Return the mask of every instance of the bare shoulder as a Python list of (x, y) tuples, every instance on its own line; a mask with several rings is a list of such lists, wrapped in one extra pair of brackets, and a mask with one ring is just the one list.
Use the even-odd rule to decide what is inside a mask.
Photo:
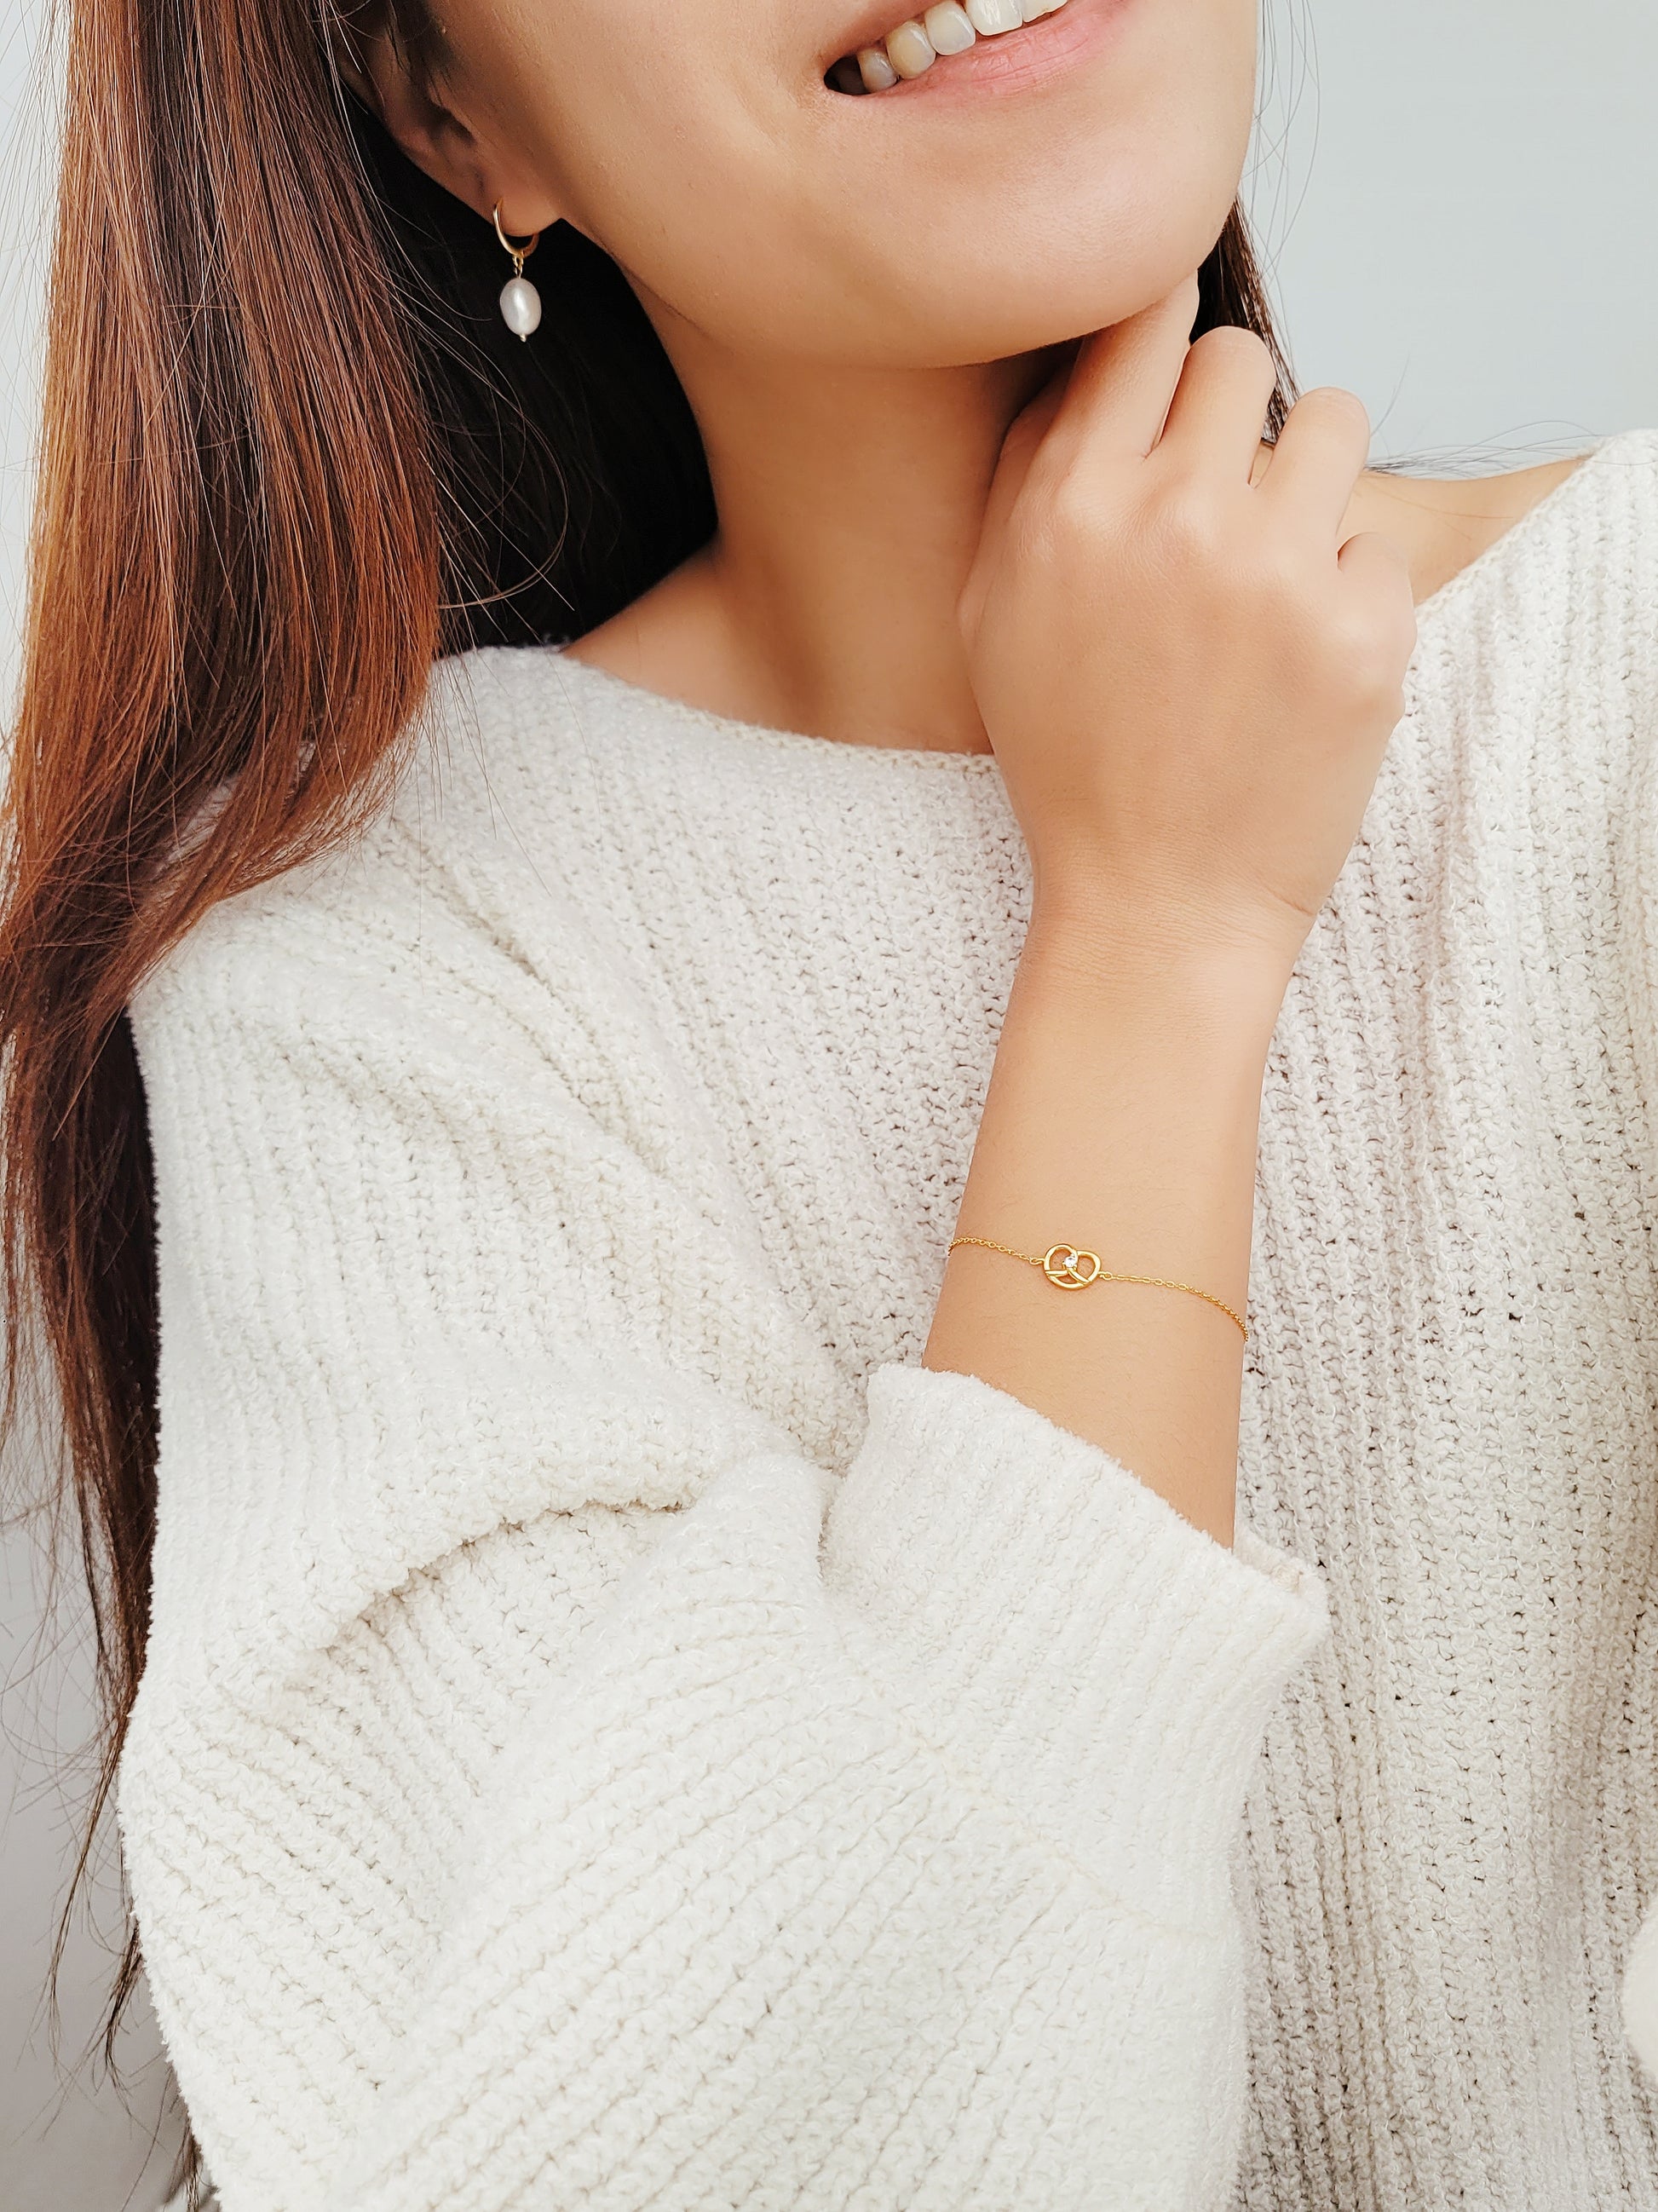
[(1356, 487), (1344, 524), (1344, 535), (1373, 528), (1391, 536), (1404, 550), (1411, 568), (1414, 599), (1419, 604), (1437, 591), (1509, 530), (1579, 466), (1587, 455), (1575, 454), (1515, 471), (1484, 476), (1442, 479), (1399, 475), (1384, 471), (1365, 471)]
[[(1367, 469), (1358, 479), (1342, 523), (1341, 538), (1375, 529), (1392, 538), (1404, 550), (1411, 569), (1413, 598), (1418, 605), (1436, 592), (1516, 524), (1588, 457), (1585, 452), (1515, 471), (1472, 477), (1437, 479)], [(1257, 482), (1270, 465), (1272, 448), (1263, 442), (1250, 477)]]

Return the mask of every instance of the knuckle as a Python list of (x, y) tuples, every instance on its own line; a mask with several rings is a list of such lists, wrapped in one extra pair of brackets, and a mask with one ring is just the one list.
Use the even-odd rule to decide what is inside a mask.
[(1212, 567), (1222, 560), (1230, 536), (1222, 505), (1211, 489), (1199, 478), (1181, 478), (1167, 488), (1152, 509), (1148, 530), (1154, 551), (1163, 561), (1183, 567)]
[(1393, 697), (1399, 690), (1409, 656), (1398, 624), (1390, 617), (1380, 620), (1370, 616), (1337, 619), (1329, 642), (1345, 687), (1365, 703), (1379, 704)]
[(1419, 628), (1415, 608), (1407, 588), (1402, 595), (1396, 598), (1383, 620), (1384, 633), (1394, 659), (1401, 667), (1409, 662), (1414, 653), (1418, 641)]
[(1313, 605), (1314, 581), (1301, 549), (1291, 541), (1270, 537), (1255, 546), (1249, 565), (1248, 576), (1253, 597), (1259, 605), (1295, 615)]
[(1314, 386), (1301, 395), (1291, 411), (1307, 419), (1327, 420), (1334, 424), (1351, 427), (1369, 440), (1371, 428), (1367, 408), (1359, 396), (1345, 387), (1328, 385)]
[(1050, 487), (1038, 507), (1026, 518), (1032, 552), (1063, 555), (1071, 550), (1093, 548), (1105, 534), (1104, 506), (1096, 490), (1082, 472), (1072, 470), (1063, 475)]

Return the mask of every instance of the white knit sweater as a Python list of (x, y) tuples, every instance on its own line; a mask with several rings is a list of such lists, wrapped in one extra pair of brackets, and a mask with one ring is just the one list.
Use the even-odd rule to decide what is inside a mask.
[[(1658, 1860), (1658, 429), (1615, 436), (1432, 600), (1363, 829), (1296, 966), (1265, 1081), (1235, 1552), (1193, 1528), (1111, 1456), (981, 1381), (919, 1365), (1029, 908), (1027, 860), (993, 757), (868, 749), (716, 719), (546, 650), (481, 652), (440, 669), (421, 753), (362, 842), (214, 911), (134, 1001), (160, 1196), (161, 1458), (152, 1646), (119, 1782), (120, 1820), (157, 2012), (225, 2212), (1520, 2212), (1658, 2211), (1658, 2108), (1619, 2019), (1624, 1974)], [(1629, 1995), (1658, 2055), (1658, 1956)]]

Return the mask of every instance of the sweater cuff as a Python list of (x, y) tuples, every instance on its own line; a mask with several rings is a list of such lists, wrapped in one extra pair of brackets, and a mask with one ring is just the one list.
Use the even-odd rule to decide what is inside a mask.
[(847, 1649), (940, 1756), (1127, 1903), (1169, 1925), (1209, 1932), (1230, 1912), (1230, 1850), (1266, 1720), (1290, 1674), (1329, 1632), (1326, 1585), (1316, 1570), (1240, 1525), (1230, 1549), (1187, 1520), (1106, 1451), (975, 1376), (891, 1364), (870, 1374), (866, 1436), (832, 1499), (823, 1539), (825, 1579), (840, 1601)]

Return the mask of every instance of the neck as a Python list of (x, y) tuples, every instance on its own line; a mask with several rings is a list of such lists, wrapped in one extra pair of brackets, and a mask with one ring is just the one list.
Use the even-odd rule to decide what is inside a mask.
[(720, 524), (712, 544), (628, 611), (583, 639), (580, 653), (652, 688), (743, 720), (872, 745), (982, 752), (991, 749), (968, 679), (955, 606), (976, 546), (992, 476), (1008, 424), (1054, 368), (1060, 349), (953, 369), (872, 369), (732, 356), (670, 319), (663, 335), (702, 431)]

